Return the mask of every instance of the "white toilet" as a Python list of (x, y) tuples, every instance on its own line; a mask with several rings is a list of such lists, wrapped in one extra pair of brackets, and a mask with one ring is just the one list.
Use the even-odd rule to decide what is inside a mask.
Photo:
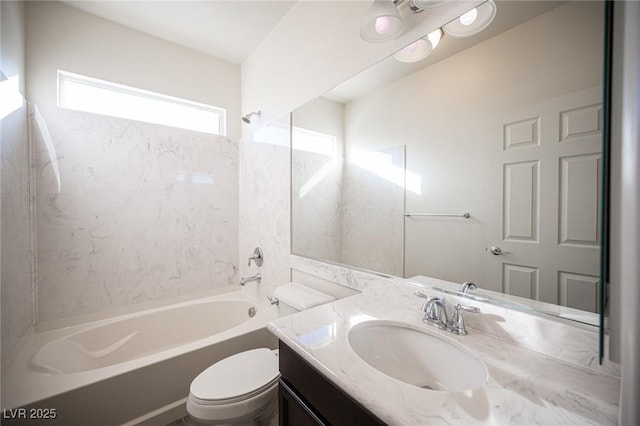
[[(258, 348), (236, 354), (217, 362), (202, 372), (192, 381), (186, 407), (190, 416), (199, 422), (212, 425), (259, 426), (277, 425), (277, 387), (279, 374), (278, 361), (278, 351), (265, 348)], [(278, 315), (281, 316), (329, 302), (335, 299), (331, 296), (297, 283), (289, 283), (277, 287), (273, 296), (279, 300)]]

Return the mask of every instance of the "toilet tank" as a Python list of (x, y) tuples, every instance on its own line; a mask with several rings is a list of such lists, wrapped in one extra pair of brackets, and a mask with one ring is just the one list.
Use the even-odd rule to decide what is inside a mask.
[(274, 292), (274, 297), (278, 299), (278, 316), (285, 316), (307, 309), (333, 301), (334, 297), (314, 289), (295, 282), (290, 282), (277, 287)]

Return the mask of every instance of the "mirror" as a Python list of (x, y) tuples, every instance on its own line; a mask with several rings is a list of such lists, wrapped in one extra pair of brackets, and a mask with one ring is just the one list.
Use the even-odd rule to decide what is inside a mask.
[(444, 37), (428, 57), (420, 62), (406, 64), (389, 57), (292, 113), (292, 254), (406, 278), (457, 293), (462, 282), (473, 281), (479, 288), (468, 292), (476, 297), (596, 325), (600, 308), (600, 258), (602, 205), (602, 157), (601, 152), (604, 8), (601, 2), (497, 1), (497, 14), (492, 24), (479, 34), (464, 38)]

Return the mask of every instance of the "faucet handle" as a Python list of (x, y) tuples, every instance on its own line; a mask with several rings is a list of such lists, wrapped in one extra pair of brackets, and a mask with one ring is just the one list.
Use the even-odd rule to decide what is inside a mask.
[(461, 335), (467, 335), (464, 319), (461, 311), (464, 311), (473, 313), (477, 313), (481, 312), (479, 308), (475, 307), (467, 306), (457, 304), (454, 306), (455, 310), (451, 322), (451, 331), (456, 334)]
[(267, 296), (267, 298), (271, 305), (274, 305), (279, 306), (279, 299), (275, 297), (269, 296)]
[(263, 253), (260, 247), (256, 247), (254, 250), (254, 254), (248, 258), (248, 266), (251, 266), (251, 261), (253, 260), (258, 267), (261, 267), (263, 263), (264, 257), (263, 258)]
[(462, 310), (467, 312), (476, 313), (480, 313), (481, 311), (478, 307), (470, 306), (466, 306), (458, 304), (456, 304), (455, 307), (456, 310)]

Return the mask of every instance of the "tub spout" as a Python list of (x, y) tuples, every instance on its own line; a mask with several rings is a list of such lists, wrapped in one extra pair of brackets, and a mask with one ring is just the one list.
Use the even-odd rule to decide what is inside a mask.
[(256, 281), (254, 282), (260, 283), (261, 281), (261, 277), (260, 273), (257, 273), (256, 275), (249, 277), (244, 278), (244, 276), (240, 281), (240, 285), (243, 286), (248, 283), (251, 282)]

